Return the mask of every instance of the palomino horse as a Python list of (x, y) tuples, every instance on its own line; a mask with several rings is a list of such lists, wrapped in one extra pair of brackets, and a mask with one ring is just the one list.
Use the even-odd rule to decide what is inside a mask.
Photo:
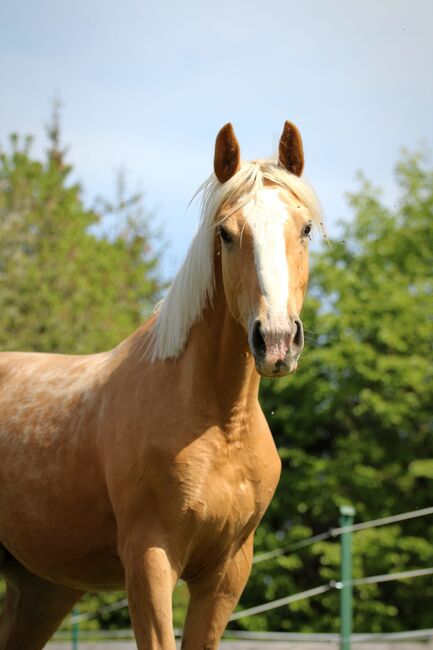
[(279, 161), (241, 162), (238, 142), (230, 123), (221, 129), (216, 139), (214, 174), (203, 186), (203, 212), (201, 222), (184, 263), (165, 298), (151, 319), (111, 352), (86, 356), (5, 352), (0, 357), (0, 570), (8, 585), (0, 626), (0, 650), (40, 650), (76, 601), (88, 590), (105, 590), (126, 586), (135, 635), (139, 650), (174, 650), (175, 644), (172, 626), (172, 589), (181, 576), (188, 584), (190, 596), (182, 647), (186, 650), (214, 649), (247, 581), (251, 565), (255, 530), (272, 497), (280, 475), (280, 461), (268, 426), (258, 403), (259, 376), (282, 376), (295, 370), (303, 344), (303, 328), (299, 317), (308, 275), (308, 236), (313, 222), (320, 219), (318, 203), (311, 188), (300, 177), (303, 167), (302, 142), (297, 128), (287, 121), (279, 145)]

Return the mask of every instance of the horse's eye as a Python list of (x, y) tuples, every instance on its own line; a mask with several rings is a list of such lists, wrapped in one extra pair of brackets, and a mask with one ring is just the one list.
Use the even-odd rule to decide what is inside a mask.
[(221, 238), (224, 243), (227, 244), (232, 243), (233, 239), (229, 233), (223, 226), (219, 226), (218, 231)]
[(303, 227), (302, 232), (302, 237), (309, 237), (310, 233), (311, 233), (312, 225), (311, 223), (308, 223)]

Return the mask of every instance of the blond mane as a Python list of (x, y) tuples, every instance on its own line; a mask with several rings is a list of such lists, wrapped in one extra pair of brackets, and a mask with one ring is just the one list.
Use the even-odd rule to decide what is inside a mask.
[(254, 198), (263, 187), (265, 179), (289, 191), (309, 210), (312, 220), (324, 235), (320, 204), (312, 187), (303, 179), (289, 172), (278, 163), (268, 160), (261, 161), (243, 162), (239, 171), (222, 185), (213, 173), (199, 188), (193, 198), (201, 195), (201, 216), (197, 232), (190, 246), (186, 257), (171, 285), (166, 296), (156, 309), (156, 318), (146, 345), (146, 355), (150, 360), (176, 358), (184, 348), (192, 325), (199, 320), (207, 302), (211, 304), (214, 291), (213, 252), (215, 227), (218, 223), (217, 216), (224, 204), (245, 203)]

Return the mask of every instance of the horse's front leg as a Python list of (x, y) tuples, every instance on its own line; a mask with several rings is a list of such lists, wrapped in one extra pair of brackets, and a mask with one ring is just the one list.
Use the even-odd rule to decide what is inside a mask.
[(221, 572), (217, 572), (217, 575), (203, 574), (199, 580), (188, 581), (191, 596), (184, 629), (181, 650), (213, 650), (217, 648), (220, 638), (241, 595), (251, 571), (253, 547), (253, 533), (247, 540), (234, 557), (228, 561)]
[(146, 536), (136, 531), (130, 535), (122, 546), (121, 555), (125, 570), (126, 584), (130, 613), (137, 644), (139, 650), (175, 650), (175, 643), (172, 620), (172, 592), (177, 580), (177, 575), (170, 562), (168, 555), (163, 546), (153, 542), (146, 541)]

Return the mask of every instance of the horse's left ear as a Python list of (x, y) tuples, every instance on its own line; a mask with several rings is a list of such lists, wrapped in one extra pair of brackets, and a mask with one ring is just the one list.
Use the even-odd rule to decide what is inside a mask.
[(224, 183), (230, 179), (240, 168), (240, 148), (231, 123), (228, 123), (222, 127), (217, 136), (215, 145), (214, 166), (215, 174), (220, 182)]
[(293, 123), (286, 120), (279, 144), (279, 162), (290, 172), (298, 176), (302, 174), (304, 164), (303, 145), (299, 130)]

